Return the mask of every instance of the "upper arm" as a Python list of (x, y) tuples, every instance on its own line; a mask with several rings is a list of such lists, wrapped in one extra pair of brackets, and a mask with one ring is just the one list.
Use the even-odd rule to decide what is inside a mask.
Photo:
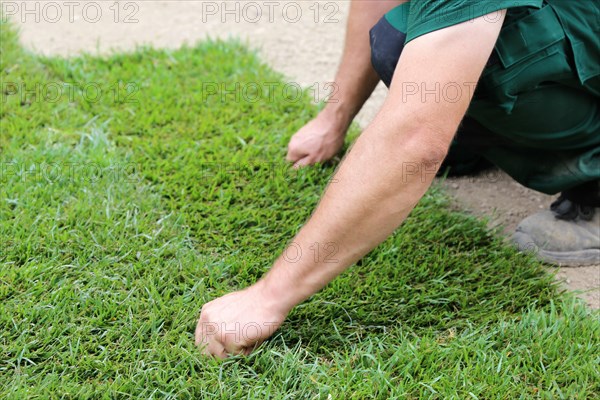
[(496, 12), (492, 18), (485, 16), (420, 36), (410, 42), (405, 46), (394, 74), (388, 97), (382, 109), (380, 117), (393, 120), (404, 128), (422, 135), (423, 131), (430, 132), (437, 139), (442, 140), (445, 145), (449, 145), (470, 103), (477, 82), (487, 62), (497, 40), (505, 17), (504, 9), (499, 19)]

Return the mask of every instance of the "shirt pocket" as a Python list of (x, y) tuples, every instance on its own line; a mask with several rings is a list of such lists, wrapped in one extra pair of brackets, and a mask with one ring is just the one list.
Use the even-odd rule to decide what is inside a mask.
[[(574, 39), (571, 40), (574, 59), (578, 76), (582, 85), (587, 86), (591, 84), (592, 79), (600, 79), (600, 47), (596, 42), (596, 45), (586, 46), (584, 42)], [(591, 90), (595, 90), (592, 87), (587, 87)], [(596, 92), (598, 96), (598, 89), (596, 86)]]
[(575, 75), (570, 57), (571, 53), (565, 31), (554, 10), (550, 6), (546, 5), (539, 9), (533, 9), (527, 14), (503, 27), (495, 47), (497, 62), (486, 68), (481, 78), (479, 91), (484, 93), (486, 97), (498, 106), (507, 114), (511, 114), (520, 94), (530, 91), (541, 85), (567, 81), (572, 80)]

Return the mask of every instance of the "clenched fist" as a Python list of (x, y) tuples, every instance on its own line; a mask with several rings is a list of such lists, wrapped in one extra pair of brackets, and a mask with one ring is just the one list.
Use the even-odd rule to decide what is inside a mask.
[(281, 307), (278, 301), (271, 296), (264, 288), (261, 281), (254, 285), (240, 291), (230, 293), (205, 304), (202, 309), (195, 333), (196, 345), (200, 346), (204, 354), (223, 359), (230, 355), (249, 354), (259, 345), (273, 334), (283, 322), (288, 312)]

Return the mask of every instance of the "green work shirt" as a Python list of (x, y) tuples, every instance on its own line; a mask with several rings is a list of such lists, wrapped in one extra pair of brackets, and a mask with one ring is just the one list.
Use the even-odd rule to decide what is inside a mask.
[[(387, 12), (385, 17), (392, 26), (407, 35), (407, 42), (427, 33), (487, 15), (486, 19), (491, 23), (499, 20), (498, 10), (507, 9), (507, 13), (490, 61), (482, 73), (467, 114), (495, 134), (508, 138), (518, 151), (500, 149), (488, 157), (519, 181), (527, 186), (550, 193), (577, 182), (600, 178), (600, 40), (600, 0), (412, 0)], [(570, 160), (557, 162), (557, 156), (569, 153)], [(565, 168), (578, 171), (565, 178)], [(545, 174), (541, 170), (554, 172)], [(499, 155), (506, 150), (504, 157)]]
[[(596, 0), (412, 0), (387, 12), (385, 17), (396, 29), (407, 34), (406, 43), (422, 35), (441, 29), (487, 15), (487, 20), (491, 23), (498, 20), (497, 11), (504, 9), (508, 9), (504, 25), (495, 49), (499, 56), (504, 67), (509, 67), (538, 51), (546, 49), (546, 53), (554, 50), (547, 47), (563, 39), (569, 42), (569, 47), (573, 54), (576, 72), (582, 84), (596, 95), (600, 97), (600, 1)], [(542, 7), (549, 4), (550, 8)], [(540, 10), (534, 13), (532, 9)]]
[[(505, 9), (517, 7), (530, 6), (539, 8), (544, 0), (418, 0), (411, 0), (404, 6), (397, 7), (386, 15), (386, 19), (397, 29), (407, 34), (407, 42), (425, 34), (470, 20)], [(490, 22), (498, 19), (492, 14), (489, 18)]]

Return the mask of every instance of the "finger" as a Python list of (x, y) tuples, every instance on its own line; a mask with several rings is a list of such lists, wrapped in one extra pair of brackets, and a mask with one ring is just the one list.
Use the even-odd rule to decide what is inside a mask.
[(312, 160), (313, 159), (309, 156), (305, 156), (307, 157), (302, 158), (296, 162), (293, 166), (294, 169), (298, 169), (302, 167), (308, 166), (314, 163)]
[(211, 340), (203, 353), (204, 354), (208, 356), (212, 356), (219, 359), (225, 359), (229, 357), (229, 353), (226, 350), (222, 344), (215, 340)]
[(295, 162), (302, 158), (307, 156), (307, 154), (297, 152), (297, 151), (289, 149), (287, 154), (286, 156), (286, 160), (289, 162)]
[(205, 336), (202, 328), (202, 324), (199, 322), (196, 328), (195, 337), (195, 344), (199, 349), (201, 353), (205, 355), (209, 355), (210, 353), (208, 347), (210, 343), (210, 341), (209, 337)]
[(206, 342), (208, 338), (215, 335), (218, 331), (216, 323), (207, 322), (205, 317), (203, 321), (203, 317), (202, 313), (198, 320), (197, 325), (195, 331), (195, 342), (197, 346), (203, 342)]
[(240, 343), (237, 343), (231, 342), (229, 343), (225, 343), (225, 351), (230, 355), (241, 355), (245, 354), (245, 350), (248, 346), (244, 346)]
[(298, 144), (294, 143), (293, 138), (288, 144), (287, 149), (287, 153), (286, 160), (290, 162), (295, 162), (305, 157), (310, 155), (305, 146), (302, 146)]
[(196, 345), (200, 351), (203, 355), (209, 355), (211, 354), (209, 348), (210, 344), (210, 340), (207, 338), (202, 338), (198, 339), (196, 341)]
[(195, 332), (195, 343), (203, 355), (212, 356), (222, 359), (227, 358), (228, 354), (226, 353), (224, 348), (219, 342), (216, 337), (216, 331), (213, 324), (203, 322), (199, 318)]
[(242, 349), (242, 353), (244, 356), (248, 356), (254, 351), (255, 347), (256, 346), (251, 346), (253, 347), (246, 347)]
[(243, 354), (246, 356), (250, 355), (250, 354), (258, 348), (264, 341), (265, 340), (260, 340), (256, 342), (255, 341), (254, 345), (244, 347), (243, 350)]
[(197, 325), (195, 329), (195, 345), (198, 346), (202, 343), (203, 335), (202, 324), (199, 319), (197, 323)]

